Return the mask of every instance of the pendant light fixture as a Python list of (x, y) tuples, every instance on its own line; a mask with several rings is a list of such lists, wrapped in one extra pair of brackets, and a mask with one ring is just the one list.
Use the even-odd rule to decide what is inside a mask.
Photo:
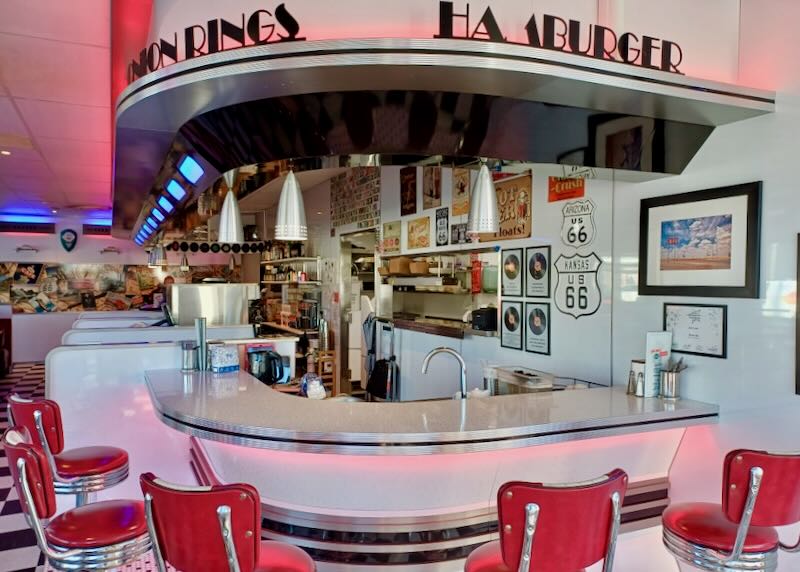
[(243, 226), (239, 206), (233, 189), (238, 169), (233, 169), (224, 173), (223, 177), (228, 188), (220, 214), (218, 237), (217, 242), (222, 243), (239, 243), (244, 242), (244, 237)]
[(301, 190), (295, 174), (290, 170), (283, 184), (278, 206), (275, 229), (275, 239), (285, 241), (307, 241), (308, 233), (304, 204)]
[(183, 272), (187, 272), (191, 269), (190, 268), (189, 262), (186, 253), (183, 253), (183, 254), (180, 265), (180, 270)]
[(471, 204), (467, 229), (467, 233), (495, 233), (499, 232), (500, 223), (497, 204), (496, 191), (492, 177), (485, 162), (481, 164), (471, 197)]
[(150, 252), (148, 262), (148, 266), (152, 268), (162, 267), (167, 265), (167, 261), (166, 252), (164, 247), (159, 241), (152, 249)]

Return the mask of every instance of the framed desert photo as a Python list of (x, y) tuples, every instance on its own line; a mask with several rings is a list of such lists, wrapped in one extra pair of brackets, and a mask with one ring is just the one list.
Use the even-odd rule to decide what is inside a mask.
[(638, 294), (643, 295), (656, 295), (759, 298), (760, 235), (760, 213), (761, 181), (745, 184), (641, 200), (639, 244), (639, 277)]

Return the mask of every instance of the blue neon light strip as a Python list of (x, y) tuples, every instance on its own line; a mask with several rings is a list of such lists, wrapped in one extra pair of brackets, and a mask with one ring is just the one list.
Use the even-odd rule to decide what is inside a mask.
[(0, 221), (5, 222), (28, 223), (51, 223), (55, 220), (53, 216), (24, 214), (8, 213), (9, 214), (0, 213)]
[(190, 156), (186, 155), (178, 165), (178, 169), (185, 179), (189, 181), (192, 184), (196, 184), (199, 179), (203, 176), (204, 172), (203, 168)]
[(154, 229), (151, 226), (146, 220), (143, 224), (143, 228), (149, 233), (147, 234), (151, 233)]
[(146, 221), (151, 227), (156, 228), (158, 227), (158, 223), (151, 217), (147, 217)]
[(166, 188), (169, 193), (176, 201), (180, 201), (186, 196), (186, 192), (183, 188), (175, 179), (171, 179)]
[(151, 215), (157, 219), (159, 221), (163, 222), (165, 219), (165, 217), (158, 208), (153, 208), (151, 212)]

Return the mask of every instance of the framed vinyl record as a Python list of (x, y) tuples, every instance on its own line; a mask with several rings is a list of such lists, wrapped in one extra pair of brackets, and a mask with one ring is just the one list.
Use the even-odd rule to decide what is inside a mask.
[(522, 317), (523, 305), (521, 301), (503, 301), (501, 306), (502, 310), (501, 321), (501, 347), (513, 349), (522, 350), (523, 346), (523, 330)]
[(525, 350), (532, 353), (550, 355), (551, 326), (550, 315), (550, 303), (527, 302), (525, 309)]
[(526, 286), (526, 297), (535, 298), (550, 298), (550, 270), (551, 250), (551, 246), (538, 246), (526, 248), (525, 280)]
[(502, 277), (501, 284), (502, 296), (520, 297), (523, 296), (523, 278), (524, 274), (521, 248), (507, 249), (502, 251)]

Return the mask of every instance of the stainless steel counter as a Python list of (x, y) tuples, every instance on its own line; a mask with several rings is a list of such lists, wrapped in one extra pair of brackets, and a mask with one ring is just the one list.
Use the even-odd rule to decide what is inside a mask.
[(182, 373), (178, 370), (155, 370), (144, 373), (157, 414), (169, 426), (200, 438), (258, 448), (303, 452), (366, 455), (418, 455), (499, 450), (606, 436), (636, 433), (715, 422), (719, 411), (716, 405), (687, 400), (671, 403), (655, 398), (642, 399), (625, 395), (624, 388), (559, 391), (551, 393), (513, 395), (461, 400), (391, 403), (316, 401), (283, 394), (264, 385), (247, 373), (215, 374), (208, 372)]

